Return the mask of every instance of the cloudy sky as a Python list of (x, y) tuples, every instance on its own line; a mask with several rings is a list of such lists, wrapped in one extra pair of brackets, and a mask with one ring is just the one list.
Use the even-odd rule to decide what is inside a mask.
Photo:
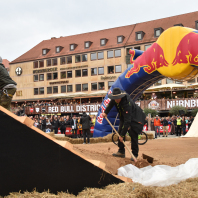
[(22, 55), (43, 40), (47, 40), (54, 37), (66, 36), (116, 27), (128, 25), (157, 19), (197, 11), (197, 0), (119, 0), (5, 0), (0, 0), (0, 9), (1, 7), (0, 16), (0, 56), (4, 59), (11, 61)]

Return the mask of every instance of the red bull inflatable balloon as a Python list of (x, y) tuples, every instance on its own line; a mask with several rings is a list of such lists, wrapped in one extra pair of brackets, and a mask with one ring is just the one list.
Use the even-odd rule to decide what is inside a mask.
[[(129, 52), (131, 55), (130, 61), (131, 63), (131, 67), (121, 74), (111, 87), (104, 99), (99, 110), (97, 117), (93, 137), (99, 137), (104, 136), (112, 132), (112, 128), (109, 125), (106, 120), (102, 118), (101, 114), (106, 108), (111, 99), (108, 98), (108, 94), (111, 93), (114, 87), (118, 87), (128, 93), (134, 101), (148, 88), (156, 82), (164, 78), (168, 77), (177, 80), (188, 80), (194, 77), (198, 72), (198, 31), (190, 28), (176, 26), (171, 28), (170, 28), (163, 32), (155, 43), (144, 52), (139, 50), (135, 50), (131, 49)], [(108, 113), (108, 118), (114, 126), (118, 128), (119, 124), (119, 119), (118, 114), (115, 107)]]

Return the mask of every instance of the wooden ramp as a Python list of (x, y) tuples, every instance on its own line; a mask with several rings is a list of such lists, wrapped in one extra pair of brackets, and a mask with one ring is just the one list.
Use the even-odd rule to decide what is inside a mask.
[(26, 191), (32, 191), (35, 187), (38, 192), (42, 192), (49, 189), (53, 194), (61, 191), (65, 192), (67, 191), (76, 195), (86, 187), (100, 188), (110, 184), (123, 182), (132, 180), (113, 175), (109, 172), (105, 170), (105, 164), (99, 161), (87, 159), (87, 158), (73, 150), (73, 145), (65, 141), (59, 141), (57, 140), (33, 126), (33, 122), (30, 118), (17, 116), (0, 106), (0, 195), (3, 196), (7, 195), (11, 192)]

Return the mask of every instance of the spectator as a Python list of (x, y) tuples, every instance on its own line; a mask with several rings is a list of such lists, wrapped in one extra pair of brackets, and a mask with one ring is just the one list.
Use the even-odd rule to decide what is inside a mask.
[(181, 122), (181, 128), (184, 136), (186, 133), (186, 121), (184, 116), (183, 115)]
[(83, 137), (82, 136), (82, 124), (80, 124), (80, 116), (78, 119), (78, 124), (77, 124), (79, 132), (79, 138)]
[(39, 123), (38, 124), (38, 119), (36, 119), (34, 123), (34, 126), (37, 127), (38, 127)]
[(188, 131), (190, 129), (191, 125), (194, 120), (193, 116), (190, 116), (190, 118), (188, 122)]
[(182, 118), (179, 116), (177, 116), (177, 125), (176, 136), (181, 136), (181, 122)]
[(44, 116), (43, 115), (41, 124), (42, 126), (42, 131), (46, 132), (46, 117)]
[(165, 137), (165, 129), (166, 131), (166, 137), (168, 137), (168, 121), (166, 117), (165, 117), (162, 122), (163, 128), (163, 137)]
[(65, 134), (66, 126), (66, 120), (65, 122), (64, 117), (61, 117), (59, 121), (60, 122), (60, 126), (61, 134)]
[(58, 120), (57, 116), (55, 116), (53, 121), (52, 122), (53, 127), (55, 135), (56, 134), (58, 133), (58, 129), (60, 126), (59, 120)]
[(92, 117), (92, 122), (93, 126), (95, 126), (96, 118), (96, 116), (94, 114)]
[(83, 115), (80, 120), (80, 124), (82, 124), (82, 127), (84, 140), (83, 144), (86, 144), (86, 134), (87, 136), (88, 144), (90, 144), (90, 123), (91, 119), (90, 116), (89, 116), (84, 112), (83, 111)]
[(73, 135), (72, 136), (73, 138), (77, 138), (77, 122), (76, 115), (74, 115), (72, 120), (71, 121), (72, 129)]
[(160, 127), (161, 123), (160, 119), (158, 115), (157, 114), (155, 119), (154, 119), (155, 133), (155, 138), (157, 138), (157, 133), (159, 133), (159, 138), (160, 136)]

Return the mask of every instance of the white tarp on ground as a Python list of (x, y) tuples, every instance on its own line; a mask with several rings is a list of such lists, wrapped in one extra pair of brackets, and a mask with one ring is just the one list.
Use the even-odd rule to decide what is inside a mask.
[(182, 164), (176, 167), (172, 167), (165, 165), (157, 165), (153, 167), (152, 166), (148, 166), (143, 168), (138, 168), (135, 166), (131, 164), (121, 167), (118, 170), (118, 175), (126, 177), (131, 178), (133, 182), (137, 182), (143, 184), (141, 185), (150, 186), (168, 186), (174, 184), (176, 184), (183, 180), (185, 180), (189, 178), (198, 177), (198, 158), (193, 158), (188, 160), (185, 164)]
[(190, 128), (188, 132), (187, 132), (185, 136), (182, 137), (198, 137), (198, 112), (194, 119), (193, 123), (192, 123)]

